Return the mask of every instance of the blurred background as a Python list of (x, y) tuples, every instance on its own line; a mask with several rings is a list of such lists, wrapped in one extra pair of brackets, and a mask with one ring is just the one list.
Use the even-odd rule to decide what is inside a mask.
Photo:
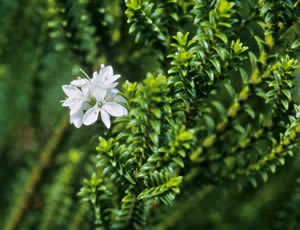
[[(147, 72), (158, 73), (167, 68), (161, 65), (161, 53), (158, 49), (135, 42), (135, 36), (129, 34), (124, 1), (118, 0), (30, 0), (26, 1), (1, 0), (0, 7), (0, 159), (0, 229), (9, 230), (21, 230), (36, 229), (40, 230), (77, 229), (94, 229), (94, 216), (85, 204), (81, 203), (76, 195), (80, 188), (83, 178), (89, 176), (93, 164), (98, 136), (108, 134), (101, 123), (88, 127), (82, 126), (79, 130), (69, 124), (69, 110), (60, 106), (64, 96), (61, 86), (82, 75), (80, 71), (80, 67), (90, 75), (99, 69), (101, 64), (112, 65), (115, 73), (121, 75), (120, 86), (125, 80), (140, 81), (145, 78)], [(178, 229), (203, 229), (251, 229), (263, 226), (261, 223), (270, 221), (271, 215), (279, 200), (284, 198), (284, 192), (273, 198), (273, 191), (289, 186), (289, 181), (298, 177), (299, 160), (287, 162), (294, 170), (295, 175), (291, 175), (282, 170), (263, 187), (258, 191), (249, 186), (248, 192), (241, 194), (234, 190), (208, 192), (209, 196), (203, 201), (205, 190), (186, 200), (186, 195), (172, 211), (162, 210), (162, 214), (176, 220), (176, 208), (183, 210), (187, 207), (186, 219), (175, 223)], [(300, 204), (300, 194), (291, 195), (290, 212), (296, 219), (300, 217), (300, 206), (292, 207), (294, 198)], [(175, 229), (174, 222), (161, 223), (155, 220), (158, 229)], [(300, 94), (296, 89), (294, 95), (295, 101), (300, 102)], [(298, 189), (298, 185), (293, 185), (286, 193), (290, 194), (293, 189)], [(289, 217), (279, 212), (275, 214), (282, 218)]]

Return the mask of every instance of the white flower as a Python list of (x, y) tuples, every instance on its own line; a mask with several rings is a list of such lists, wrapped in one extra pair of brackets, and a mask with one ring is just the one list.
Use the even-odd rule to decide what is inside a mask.
[(65, 101), (64, 99), (62, 106), (71, 108), (70, 109), (70, 115), (72, 115), (76, 113), (80, 110), (81, 110), (83, 103), (87, 100), (88, 96), (89, 90), (88, 88), (84, 88), (81, 90), (74, 86), (70, 85), (63, 85), (62, 88), (64, 92), (68, 97)]
[(86, 87), (81, 88), (81, 90), (76, 87), (72, 85), (64, 85), (62, 88), (65, 93), (68, 97), (65, 101), (64, 99), (62, 106), (71, 108), (70, 109), (70, 123), (73, 124), (77, 128), (81, 127), (83, 118), (83, 110), (88, 110), (91, 106), (87, 103), (88, 99), (89, 89), (90, 88)]
[(77, 128), (80, 128), (82, 126), (83, 122), (84, 112), (82, 112), (88, 110), (91, 106), (89, 103), (85, 102), (84, 102), (80, 110), (79, 110), (75, 113), (71, 115), (70, 116), (70, 123), (75, 125), (74, 126)]
[(93, 77), (91, 80), (91, 81), (93, 85), (99, 85), (104, 88), (115, 88), (118, 84), (118, 82), (114, 82), (121, 77), (119, 76), (121, 75), (113, 75), (113, 70), (111, 66), (108, 66), (104, 67), (104, 65), (101, 65), (101, 67), (99, 73), (95, 72), (93, 73)]
[(80, 79), (74, 80), (68, 85), (63, 85), (63, 90), (68, 97), (67, 99), (63, 101), (63, 106), (70, 108), (70, 123), (79, 128), (82, 124), (86, 125), (90, 125), (96, 122), (100, 111), (101, 117), (106, 127), (110, 128), (111, 124), (110, 120), (110, 116), (118, 117), (123, 116), (128, 114), (127, 109), (117, 102), (127, 103), (123, 96), (117, 95), (118, 91), (114, 87), (118, 86), (118, 82), (115, 82), (121, 75), (113, 75), (113, 70), (111, 66), (104, 67), (103, 64), (99, 72), (100, 73), (94, 72), (92, 80), (83, 70), (81, 70), (88, 79)]
[(77, 80), (73, 80), (70, 84), (77, 87), (81, 87), (83, 89), (88, 89), (90, 85), (90, 80), (88, 79), (84, 79), (78, 78)]
[(95, 105), (86, 112), (83, 118), (83, 124), (88, 125), (95, 123), (98, 118), (100, 111), (101, 117), (101, 118), (107, 128), (110, 128), (111, 124), (110, 119), (110, 115), (115, 117), (119, 117), (124, 116), (128, 114), (128, 112), (126, 108), (120, 104), (117, 103), (117, 101), (122, 102), (126, 102), (126, 100), (122, 97), (118, 95), (116, 95), (117, 90), (115, 89), (110, 89), (112, 90), (107, 90), (106, 98), (102, 97), (96, 97), (97, 100)]
[(70, 122), (72, 125), (73, 123), (76, 128), (80, 128), (82, 125), (83, 117), (84, 115), (83, 110), (79, 110), (79, 111), (75, 113), (72, 115), (70, 115)]

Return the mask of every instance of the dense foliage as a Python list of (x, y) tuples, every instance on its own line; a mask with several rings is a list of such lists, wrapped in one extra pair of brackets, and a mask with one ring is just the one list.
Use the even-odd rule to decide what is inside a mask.
[[(242, 229), (291, 230), (299, 229), (300, 202), (299, 198), (300, 164), (299, 148), (300, 120), (296, 115), (299, 111), (300, 97), (297, 76), (297, 56), (300, 52), (300, 0), (118, 0), (36, 0), (20, 1), (2, 0), (0, 4), (0, 112), (0, 229), (8, 230), (145, 229), (183, 229), (238, 230)], [(107, 129), (100, 120), (95, 124), (77, 129), (69, 124), (69, 113), (59, 103), (64, 97), (61, 87), (81, 74), (80, 67), (90, 73), (98, 71), (101, 63), (113, 66), (115, 72), (122, 75), (123, 82), (118, 86), (119, 92), (127, 101), (128, 115), (114, 119), (111, 129)]]

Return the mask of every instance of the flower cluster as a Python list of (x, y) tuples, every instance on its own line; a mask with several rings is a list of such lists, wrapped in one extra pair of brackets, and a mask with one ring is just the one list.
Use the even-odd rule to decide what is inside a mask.
[(100, 72), (93, 72), (93, 78), (91, 78), (82, 70), (81, 70), (87, 78), (83, 79), (80, 78), (71, 82), (69, 85), (63, 85), (62, 87), (64, 92), (67, 96), (67, 99), (62, 101), (63, 102), (62, 106), (70, 108), (70, 123), (79, 128), (82, 124), (86, 125), (90, 125), (96, 122), (100, 113), (102, 120), (107, 128), (110, 128), (111, 124), (110, 120), (110, 116), (119, 117), (129, 114), (128, 113), (127, 109), (117, 102), (127, 103), (126, 101), (122, 96), (118, 95), (118, 90), (114, 88), (119, 84), (116, 80), (120, 78), (120, 75), (114, 75), (112, 67), (101, 65)]

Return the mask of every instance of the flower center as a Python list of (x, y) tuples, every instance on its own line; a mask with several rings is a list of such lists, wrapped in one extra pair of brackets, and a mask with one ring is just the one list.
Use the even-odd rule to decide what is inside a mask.
[(105, 99), (106, 102), (107, 100), (107, 102), (113, 99), (112, 98), (111, 96), (107, 96)]
[(91, 96), (91, 94), (88, 98), (88, 101), (87, 102), (91, 105), (95, 105), (97, 102), (96, 98)]

